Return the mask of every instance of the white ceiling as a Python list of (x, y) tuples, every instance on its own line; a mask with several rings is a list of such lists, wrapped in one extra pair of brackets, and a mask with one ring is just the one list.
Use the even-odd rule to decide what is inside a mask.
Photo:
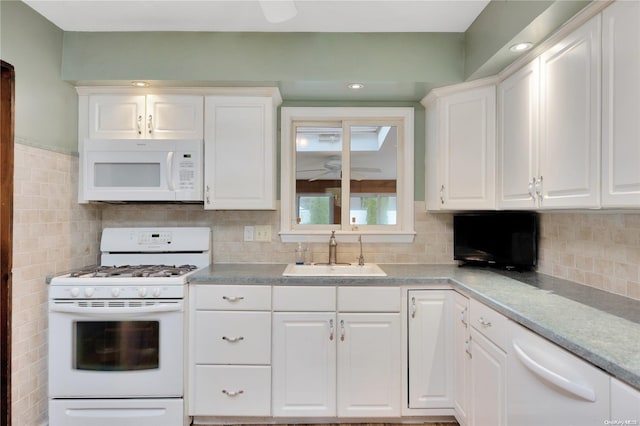
[[(489, 2), (489, 0), (295, 0), (293, 4), (297, 13), (292, 19), (277, 24), (266, 20), (267, 10), (263, 13), (260, 1), (252, 0), (22, 0), (28, 5), (64, 31), (248, 31), (271, 32), (464, 32)], [(273, 9), (292, 6), (290, 1), (262, 0), (262, 6)]]

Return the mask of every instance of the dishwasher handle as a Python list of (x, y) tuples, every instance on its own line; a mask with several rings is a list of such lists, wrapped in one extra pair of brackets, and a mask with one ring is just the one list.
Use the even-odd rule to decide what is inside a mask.
[(560, 374), (549, 369), (533, 360), (518, 344), (517, 342), (513, 342), (513, 347), (518, 358), (526, 368), (539, 377), (555, 385), (573, 395), (590, 402), (596, 402), (596, 397), (595, 392), (591, 387), (577, 383), (565, 377)]

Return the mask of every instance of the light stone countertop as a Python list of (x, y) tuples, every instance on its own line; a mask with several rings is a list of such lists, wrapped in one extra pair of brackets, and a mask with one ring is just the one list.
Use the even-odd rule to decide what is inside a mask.
[(461, 268), (454, 265), (427, 265), (379, 264), (388, 275), (384, 277), (282, 277), (285, 264), (213, 264), (189, 276), (189, 284), (287, 285), (399, 285), (414, 285), (445, 284), (482, 302), (516, 322), (530, 329), (624, 382), (640, 389), (640, 301), (634, 300), (538, 273), (499, 272), (482, 268)]

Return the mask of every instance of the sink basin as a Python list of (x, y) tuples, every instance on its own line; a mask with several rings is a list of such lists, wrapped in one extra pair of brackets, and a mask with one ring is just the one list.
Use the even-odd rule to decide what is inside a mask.
[(372, 263), (368, 263), (362, 266), (355, 264), (338, 264), (334, 265), (320, 264), (301, 265), (299, 264), (288, 264), (282, 275), (294, 277), (321, 277), (325, 276), (342, 277), (355, 277), (378, 276), (386, 276), (386, 273), (376, 264)]

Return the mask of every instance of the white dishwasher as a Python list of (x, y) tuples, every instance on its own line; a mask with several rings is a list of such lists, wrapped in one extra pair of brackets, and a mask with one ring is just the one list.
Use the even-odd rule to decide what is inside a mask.
[(515, 323), (509, 322), (509, 345), (507, 349), (507, 422), (510, 426), (602, 426), (609, 418), (609, 378), (607, 374), (556, 345)]

